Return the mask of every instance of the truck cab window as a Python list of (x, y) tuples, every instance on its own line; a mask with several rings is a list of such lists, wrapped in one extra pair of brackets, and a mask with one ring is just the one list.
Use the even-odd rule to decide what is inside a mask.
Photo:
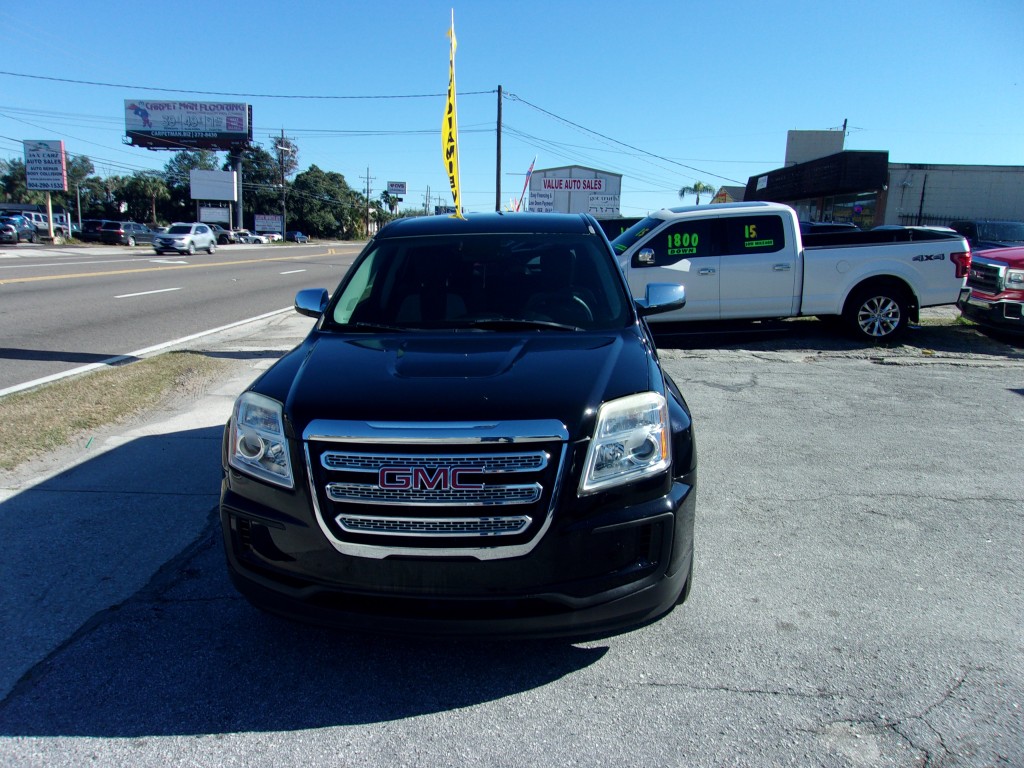
[(644, 247), (654, 250), (654, 262), (641, 263), (638, 259), (638, 253), (633, 256), (633, 267), (665, 266), (674, 264), (686, 259), (714, 255), (712, 232), (714, 220), (710, 219), (683, 221), (671, 225), (653, 237)]
[(781, 217), (776, 215), (763, 215), (744, 217), (730, 217), (722, 219), (723, 238), (722, 255), (761, 253), (770, 253), (783, 250), (786, 245), (785, 232)]

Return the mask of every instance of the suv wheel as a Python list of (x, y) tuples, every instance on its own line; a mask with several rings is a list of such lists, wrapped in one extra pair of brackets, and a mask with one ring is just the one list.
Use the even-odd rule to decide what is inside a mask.
[(128, 247), (134, 247), (136, 244), (136, 240), (134, 236), (129, 236), (127, 240), (127, 243)]
[(214, 254), (217, 248), (217, 244), (215, 240), (211, 239), (210, 243), (207, 249), (208, 254)]
[(194, 243), (190, 241), (187, 247), (187, 254), (191, 256), (195, 254), (196, 250)]

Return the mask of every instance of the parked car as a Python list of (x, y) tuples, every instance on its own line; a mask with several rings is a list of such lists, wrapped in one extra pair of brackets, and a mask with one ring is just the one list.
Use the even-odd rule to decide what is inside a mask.
[(252, 233), (247, 230), (239, 230), (235, 233), (238, 235), (240, 242), (250, 244), (265, 244), (270, 241), (265, 236)]
[(216, 236), (207, 224), (197, 222), (189, 223), (179, 223), (171, 224), (166, 233), (156, 235), (153, 240), (154, 249), (157, 254), (162, 254), (169, 251), (191, 255), (197, 251), (205, 249), (209, 254), (213, 254), (217, 247), (217, 240)]
[(236, 233), (217, 224), (208, 224), (209, 229), (213, 232), (217, 242), (220, 245), (225, 245), (239, 242)]
[(120, 244), (132, 247), (139, 243), (152, 243), (154, 238), (154, 232), (146, 225), (133, 222), (105, 221), (100, 229), (100, 238), (102, 242), (109, 244)]
[(633, 301), (606, 238), (589, 214), (469, 214), (466, 222), (443, 216), (408, 218), (384, 225), (346, 273), (332, 298), (326, 288), (300, 290), (293, 305), (300, 314), (317, 319), (305, 340), (266, 371), (238, 397), (222, 443), (221, 527), (232, 584), (254, 604), (277, 614), (359, 630), (435, 635), (549, 636), (607, 634), (652, 621), (684, 602), (690, 592), (698, 460), (690, 413), (679, 389), (662, 368), (645, 317), (681, 306), (686, 296), (679, 285), (649, 286), (641, 303)]
[(298, 243), (308, 243), (309, 238), (300, 231), (287, 231), (285, 237), (286, 241)]
[(282, 235), (278, 232), (261, 232), (259, 234), (266, 238), (271, 243), (275, 242), (279, 242), (283, 241)]
[(26, 241), (32, 243), (36, 241), (37, 231), (34, 225), (27, 219), (20, 215), (12, 215), (0, 218), (5, 225), (10, 225), (16, 230), (17, 236), (16, 242)]
[(986, 220), (962, 220), (951, 222), (949, 226), (966, 237), (973, 250), (983, 250), (996, 248), (1024, 246), (1024, 222), (1020, 221)]
[(7, 218), (0, 218), (0, 243), (18, 244), (20, 238), (16, 225)]
[(98, 242), (102, 239), (100, 233), (106, 220), (96, 219), (87, 219), (82, 222), (81, 231), (78, 238), (84, 242)]
[(967, 281), (971, 294), (957, 302), (963, 316), (984, 326), (1024, 336), (1024, 247), (1010, 247), (999, 249), (990, 249), (973, 257)]

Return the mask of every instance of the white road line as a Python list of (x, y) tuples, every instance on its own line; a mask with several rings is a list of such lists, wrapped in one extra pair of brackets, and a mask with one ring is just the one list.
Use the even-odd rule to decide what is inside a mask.
[(128, 294), (118, 295), (113, 298), (119, 299), (135, 297), (177, 291), (183, 289), (180, 287), (176, 287), (174, 288), (162, 289)]
[(294, 307), (290, 306), (257, 316), (142, 349), (130, 353), (109, 358), (99, 362), (78, 367), (73, 369), (6, 388), (0, 390), (0, 397), (62, 379), (119, 363), (129, 359), (141, 357), (179, 345), (200, 338), (284, 313), (294, 311)]
[(308, 270), (305, 269), (297, 269), (299, 270), (294, 270), (282, 272), (278, 273), (281, 275), (287, 275), (301, 273), (302, 273)]

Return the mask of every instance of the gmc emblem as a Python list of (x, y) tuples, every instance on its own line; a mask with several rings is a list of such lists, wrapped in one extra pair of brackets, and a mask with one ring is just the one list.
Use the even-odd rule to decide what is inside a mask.
[(395, 466), (380, 468), (378, 475), (378, 484), (381, 489), (442, 491), (449, 490), (474, 490), (484, 488), (483, 484), (464, 482), (461, 477), (484, 471), (479, 467), (448, 467), (442, 466), (434, 467), (418, 466), (410, 467)]

